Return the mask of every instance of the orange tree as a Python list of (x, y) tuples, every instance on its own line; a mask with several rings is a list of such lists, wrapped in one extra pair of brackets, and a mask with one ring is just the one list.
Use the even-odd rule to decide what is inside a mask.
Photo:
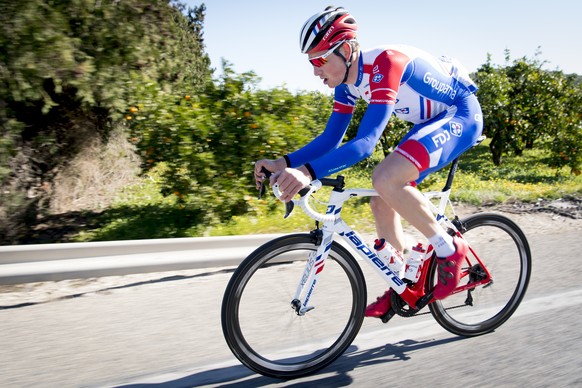
[[(480, 67), (475, 76), (479, 89), (477, 93), (483, 108), (485, 123), (484, 132), (491, 140), (490, 146), (493, 162), (497, 165), (501, 165), (503, 155), (510, 154), (520, 155), (524, 149), (536, 148), (547, 151), (550, 155), (546, 160), (549, 165), (559, 168), (568, 165), (574, 173), (580, 170), (582, 138), (580, 136), (582, 103), (579, 78), (573, 75), (566, 75), (560, 71), (549, 71), (542, 68), (545, 62), (538, 60), (537, 55), (535, 59), (521, 58), (506, 66), (493, 66), (490, 61)], [(506, 51), (506, 62), (510, 62), (509, 51)]]
[(178, 96), (162, 91), (152, 84), (143, 90), (140, 99), (136, 100), (134, 111), (127, 115), (132, 137), (144, 161), (145, 170), (163, 165), (160, 186), (163, 194), (176, 196), (179, 201), (203, 210), (207, 225), (247, 212), (249, 195), (256, 195), (252, 173), (255, 161), (262, 158), (276, 158), (303, 145), (324, 126), (332, 106), (327, 103), (328, 98), (318, 93), (299, 93), (294, 95), (285, 89), (256, 90), (258, 78), (252, 73), (235, 74), (226, 62), (220, 79), (209, 82), (202, 92)]

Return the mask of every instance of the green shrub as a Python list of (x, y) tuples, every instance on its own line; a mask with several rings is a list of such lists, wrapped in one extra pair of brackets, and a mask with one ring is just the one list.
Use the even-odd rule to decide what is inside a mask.
[(226, 63), (221, 80), (208, 83), (202, 93), (178, 96), (161, 90), (153, 83), (143, 88), (135, 105), (126, 118), (131, 129), (132, 137), (142, 157), (145, 171), (163, 162), (165, 167), (160, 184), (163, 195), (174, 195), (181, 201), (202, 210), (205, 215), (204, 221), (210, 225), (247, 212), (249, 208), (247, 202), (250, 188), (254, 186), (253, 170), (256, 159), (279, 157), (309, 141), (314, 130), (320, 130), (327, 118), (328, 112), (322, 112), (317, 108), (322, 95), (315, 93), (293, 95), (285, 89), (275, 89), (268, 91), (254, 91), (257, 80), (253, 73), (235, 75)]

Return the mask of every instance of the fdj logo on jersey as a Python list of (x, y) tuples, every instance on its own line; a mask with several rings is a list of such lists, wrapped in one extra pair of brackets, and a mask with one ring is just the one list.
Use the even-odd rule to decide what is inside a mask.
[(404, 284), (401, 279), (384, 264), (381, 259), (364, 244), (362, 242), (355, 234), (352, 230), (345, 235), (354, 245), (356, 249), (360, 251), (365, 255), (385, 274), (391, 277), (392, 281), (398, 285), (398, 286), (402, 286)]
[(437, 148), (443, 146), (446, 142), (450, 140), (450, 134), (448, 131), (444, 130), (443, 132), (439, 133), (436, 135), (432, 136), (432, 140), (435, 145)]
[(433, 142), (437, 148), (444, 145), (448, 141), (451, 139), (451, 134), (457, 137), (461, 137), (463, 132), (463, 124), (455, 122), (449, 122), (450, 130), (445, 130), (431, 137)]

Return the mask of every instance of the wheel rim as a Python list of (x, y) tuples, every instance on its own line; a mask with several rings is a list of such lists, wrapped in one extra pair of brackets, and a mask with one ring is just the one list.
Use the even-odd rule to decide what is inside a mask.
[(357, 275), (353, 274), (353, 269), (341, 255), (332, 250), (318, 281), (317, 288), (312, 296), (312, 303), (316, 308), (303, 316), (298, 316), (291, 307), (290, 303), (304, 268), (305, 260), (316, 248), (313, 243), (298, 243), (273, 250), (253, 263), (235, 289), (226, 319), (231, 319), (232, 323), (228, 325), (227, 339), (234, 344), (233, 351), (242, 362), (256, 371), (265, 374), (291, 375), (317, 369), (330, 362), (342, 353), (353, 339), (361, 324), (365, 298), (358, 292), (354, 291)]
[[(471, 292), (466, 291), (452, 295), (441, 301), (434, 302), (431, 306), (431, 310), (440, 324), (448, 330), (458, 334), (467, 335), (477, 335), (493, 330), (507, 320), (519, 305), (525, 293), (529, 279), (530, 257), (529, 248), (520, 230), (512, 223), (501, 221), (496, 216), (486, 217), (470, 219), (467, 222), (467, 230), (464, 235), (491, 275), (492, 280), (489, 284), (478, 286)], [(473, 254), (469, 254), (470, 264), (464, 265), (465, 270), (470, 266), (474, 273), (472, 280), (482, 278), (480, 265)], [(460, 285), (468, 284), (470, 276), (461, 279)], [(466, 304), (470, 295), (472, 305)]]

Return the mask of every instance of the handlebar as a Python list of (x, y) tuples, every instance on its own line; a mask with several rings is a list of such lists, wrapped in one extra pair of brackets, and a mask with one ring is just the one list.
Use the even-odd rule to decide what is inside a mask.
[[(261, 199), (262, 197), (265, 193), (266, 189), (263, 180), (259, 189), (258, 199)], [(264, 167), (262, 167), (261, 172), (264, 173), (267, 179), (272, 175), (272, 172), (271, 172)], [(300, 190), (298, 194), (303, 197), (309, 191), (308, 187), (305, 188)], [(280, 194), (279, 195), (275, 194), (278, 199), (280, 198)]]
[[(309, 203), (309, 200), (312, 194), (319, 190), (323, 186), (331, 186), (338, 190), (343, 190), (344, 184), (344, 180), (343, 176), (339, 176), (334, 179), (328, 179), (324, 178), (320, 180), (314, 180), (306, 187), (299, 191), (300, 198), (296, 200), (292, 200), (286, 203), (286, 213), (284, 218), (287, 218), (291, 213), (295, 205), (299, 205), (304, 212), (310, 217), (321, 222), (332, 222), (336, 219), (335, 215), (329, 214), (323, 214), (314, 210)], [(271, 187), (276, 198), (280, 200), (282, 193), (277, 182)], [(258, 198), (260, 199), (265, 193), (266, 189), (263, 180), (260, 187)], [(265, 174), (266, 178), (270, 177), (272, 173), (263, 167), (261, 171)]]

